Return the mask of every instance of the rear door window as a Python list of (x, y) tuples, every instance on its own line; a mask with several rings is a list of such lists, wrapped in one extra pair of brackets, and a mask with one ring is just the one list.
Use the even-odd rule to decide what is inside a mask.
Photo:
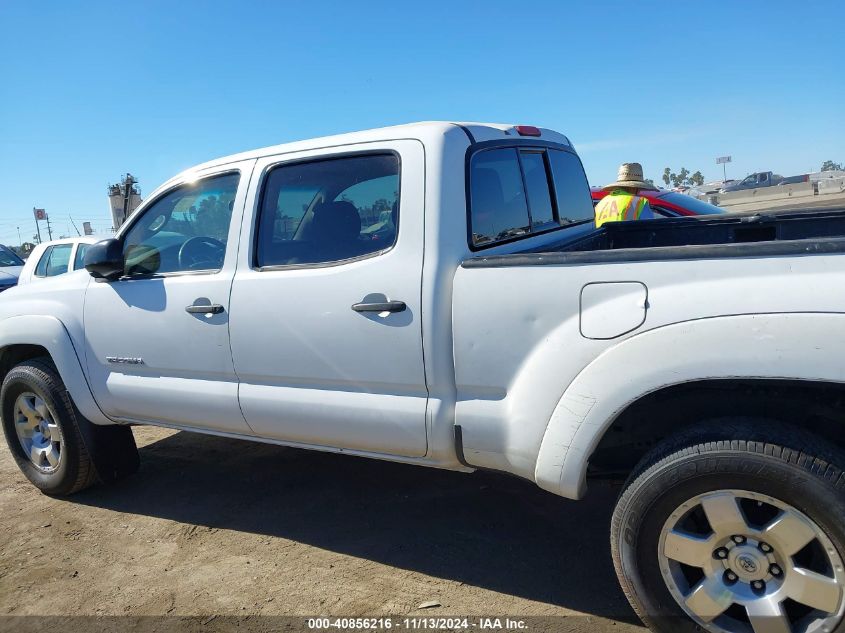
[(52, 251), (52, 247), (47, 247), (43, 253), (40, 259), (37, 264), (35, 271), (35, 275), (39, 277), (45, 277), (46, 275), (47, 265)]
[(36, 276), (46, 277), (57, 276), (68, 272), (72, 248), (73, 244), (60, 244), (49, 247), (45, 252), (38, 264), (36, 270)]
[(399, 215), (400, 162), (398, 156), (392, 153), (378, 154), (374, 153), (322, 159), (312, 161), (278, 165), (270, 171), (263, 190), (257, 240), (256, 263), (257, 267), (325, 264), (359, 258), (390, 249), (396, 241)]

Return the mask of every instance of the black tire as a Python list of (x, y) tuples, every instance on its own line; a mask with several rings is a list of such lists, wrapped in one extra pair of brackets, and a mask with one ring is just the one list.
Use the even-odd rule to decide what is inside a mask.
[[(658, 565), (658, 544), (663, 526), (677, 508), (698, 495), (721, 490), (743, 490), (775, 498), (797, 509), (818, 525), (838, 552), (840, 558), (845, 558), (845, 453), (818, 437), (798, 429), (767, 420), (721, 419), (704, 424), (663, 442), (644, 458), (625, 484), (613, 514), (611, 529), (611, 551), (618, 579), (632, 607), (645, 624), (655, 631), (702, 631), (701, 627), (690, 619), (669, 591)], [(845, 632), (845, 624), (841, 620), (835, 630)]]
[[(26, 361), (16, 366), (7, 374), (0, 391), (0, 408), (4, 433), (10, 451), (23, 474), (44, 494), (59, 496), (69, 495), (89, 487), (97, 481), (97, 472), (87, 450), (79, 429), (80, 414), (73, 403), (55, 367), (49, 357)], [(32, 392), (43, 400), (60, 430), (62, 439), (61, 456), (57, 467), (51, 472), (44, 472), (31, 461), (20, 442), (14, 427), (14, 407), (17, 399), (23, 392)]]

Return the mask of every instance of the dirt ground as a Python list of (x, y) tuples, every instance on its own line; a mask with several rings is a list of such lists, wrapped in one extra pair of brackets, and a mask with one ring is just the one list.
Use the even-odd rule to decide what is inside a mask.
[[(39, 620), (20, 616), (55, 616), (80, 622), (105, 620), (67, 616), (169, 616), (198, 616), (201, 625), (218, 618), (237, 625), (271, 616), (539, 616), (559, 630), (643, 631), (618, 588), (609, 554), (608, 535), (609, 516), (617, 490), (608, 485), (595, 487), (584, 502), (565, 501), (518, 479), (484, 473), (469, 475), (151, 428), (134, 430), (141, 454), (142, 469), (131, 478), (110, 486), (99, 486), (64, 500), (41, 495), (18, 471), (4, 443), (0, 451), (0, 629), (20, 631), (22, 622)], [(428, 600), (441, 605), (419, 609)], [(297, 619), (288, 619), (288, 628), (296, 628)]]

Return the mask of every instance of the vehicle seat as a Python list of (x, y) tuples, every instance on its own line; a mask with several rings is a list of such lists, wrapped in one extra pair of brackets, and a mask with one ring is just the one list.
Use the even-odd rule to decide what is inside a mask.
[(314, 208), (309, 240), (313, 247), (314, 261), (333, 261), (351, 258), (362, 253), (364, 245), (359, 238), (361, 229), (361, 219), (355, 206), (347, 201), (322, 202)]

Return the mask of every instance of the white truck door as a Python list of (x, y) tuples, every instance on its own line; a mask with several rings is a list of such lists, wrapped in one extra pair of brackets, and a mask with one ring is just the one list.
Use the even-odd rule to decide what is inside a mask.
[(237, 259), (237, 244), (247, 187), (254, 161), (245, 161), (199, 173), (190, 181), (177, 183), (150, 201), (130, 219), (121, 236), (126, 264), (125, 277), (113, 282), (93, 281), (88, 286), (84, 311), (87, 366), (93, 395), (106, 415), (117, 419), (156, 422), (249, 434), (237, 401), (237, 385), (229, 345), (229, 295)]
[(256, 209), (253, 223), (244, 222), (241, 253), (231, 299), (231, 340), (235, 368), (240, 380), (240, 404), (247, 422), (257, 435), (289, 442), (405, 456), (423, 456), (426, 452), (426, 389), (422, 351), (421, 310), (424, 204), (424, 149), (418, 141), (404, 140), (287, 154), (258, 161), (246, 208)]

